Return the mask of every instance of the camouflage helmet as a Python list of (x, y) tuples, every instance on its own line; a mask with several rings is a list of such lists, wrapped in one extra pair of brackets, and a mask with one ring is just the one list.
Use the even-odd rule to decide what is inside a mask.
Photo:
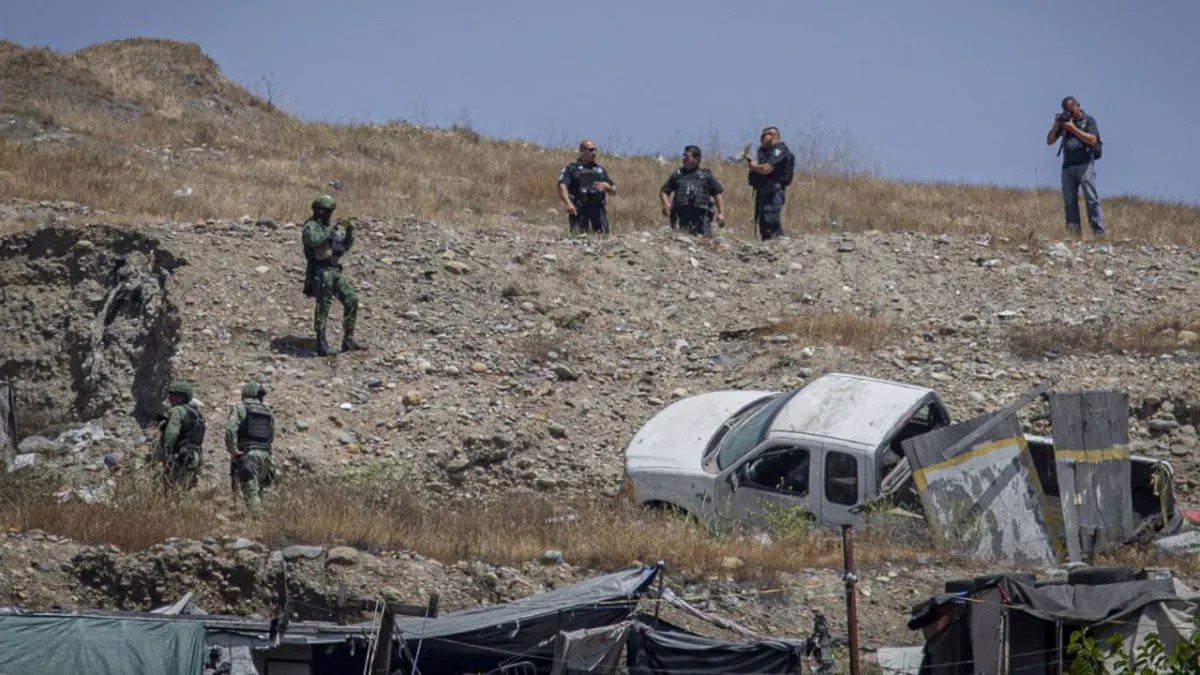
[(319, 210), (326, 210), (333, 211), (336, 207), (335, 199), (329, 195), (320, 195), (312, 203), (312, 208), (314, 211)]
[(170, 395), (175, 394), (183, 396), (189, 401), (193, 398), (194, 392), (192, 387), (189, 383), (181, 381), (176, 381), (171, 383), (167, 389), (167, 394)]
[(242, 391), (242, 396), (244, 399), (251, 398), (256, 398), (261, 399), (266, 393), (266, 389), (262, 384), (255, 380), (252, 380), (243, 386)]

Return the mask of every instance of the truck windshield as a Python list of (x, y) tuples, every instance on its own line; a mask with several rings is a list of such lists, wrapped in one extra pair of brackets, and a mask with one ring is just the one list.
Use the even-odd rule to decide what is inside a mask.
[(791, 395), (779, 394), (762, 399), (728, 420), (716, 436), (721, 436), (717, 460), (718, 469), (725, 469), (742, 457), (761, 442), (767, 426), (774, 418), (779, 409), (790, 399)]

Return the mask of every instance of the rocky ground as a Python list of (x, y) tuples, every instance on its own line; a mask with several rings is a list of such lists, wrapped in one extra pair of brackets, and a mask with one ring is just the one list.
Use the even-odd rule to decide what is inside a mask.
[[(1121, 241), (1108, 248), (1085, 243), (990, 241), (907, 233), (835, 233), (774, 242), (704, 241), (659, 230), (603, 238), (568, 238), (559, 230), (513, 222), (490, 231), (412, 220), (357, 218), (358, 244), (343, 262), (362, 299), (358, 335), (371, 350), (324, 359), (314, 356), (311, 331), (312, 302), (301, 294), (303, 265), (297, 222), (251, 218), (112, 227), (80, 205), (0, 203), (0, 219), (41, 226), (0, 240), (0, 334), (7, 335), (0, 374), (17, 383), (23, 442), (11, 462), (31, 472), (55, 470), (79, 499), (102, 494), (109, 467), (140, 467), (144, 424), (157, 410), (165, 383), (174, 377), (192, 381), (210, 419), (221, 419), (247, 378), (260, 378), (280, 421), (277, 445), (284, 472), (389, 477), (434, 500), (480, 500), (516, 492), (574, 498), (620, 491), (623, 447), (642, 423), (675, 397), (723, 388), (792, 388), (824, 372), (843, 371), (912, 382), (938, 389), (958, 418), (999, 407), (1046, 377), (1059, 377), (1058, 389), (1109, 388), (1128, 392), (1135, 450), (1172, 461), (1183, 501), (1196, 494), (1198, 396), (1193, 331), (1180, 327), (1166, 353), (1087, 354), (1062, 343), (1033, 358), (1017, 353), (1009, 336), (1018, 327), (1072, 325), (1097, 330), (1192, 314), (1199, 281), (1194, 250)], [(200, 586), (203, 607), (262, 612), (272, 585), (272, 556), (290, 557), (248, 540), (175, 541), (139, 554), (82, 546), (47, 533), (10, 533), (0, 544), (0, 587), (14, 603), (149, 606)], [(384, 585), (411, 600), (436, 588), (451, 607), (503, 600), (587, 575), (587, 570), (532, 561), (521, 569), (333, 549), (310, 559), (291, 551), (314, 599), (338, 582), (366, 591)], [(744, 596), (722, 580), (681, 580), (679, 590), (692, 597), (723, 596), (707, 603), (757, 630), (794, 635), (808, 631), (814, 607), (841, 625), (842, 584), (837, 570), (799, 570), (785, 577), (781, 593)], [(867, 645), (917, 641), (903, 626), (909, 607), (951, 578), (985, 571), (958, 567), (931, 554), (922, 563), (865, 570), (862, 592)], [(873, 347), (843, 346), (778, 330), (790, 316), (850, 315), (884, 337)], [(202, 480), (212, 488), (227, 480), (223, 463), (211, 461)], [(100, 433), (79, 434), (89, 420)]]

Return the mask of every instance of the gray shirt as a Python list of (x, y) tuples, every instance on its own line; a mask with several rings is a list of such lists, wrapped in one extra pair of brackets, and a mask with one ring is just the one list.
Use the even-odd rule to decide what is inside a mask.
[[(1060, 129), (1059, 134), (1065, 136), (1062, 152), (1063, 162), (1063, 168), (1090, 163), (1093, 159), (1091, 147), (1079, 140), (1075, 135)], [(1079, 130), (1099, 137), (1098, 125), (1093, 117), (1085, 114), (1081, 119), (1075, 121), (1075, 125)]]

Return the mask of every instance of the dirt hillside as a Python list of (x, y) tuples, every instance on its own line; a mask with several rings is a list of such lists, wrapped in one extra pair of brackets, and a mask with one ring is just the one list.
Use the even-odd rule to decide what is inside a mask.
[[(193, 588), (214, 610), (270, 612), (273, 560), (282, 556), (311, 571), (294, 589), (317, 604), (340, 582), (417, 601), (436, 589), (455, 607), (519, 596), (604, 569), (665, 559), (679, 591), (764, 633), (804, 634), (818, 608), (843, 630), (838, 541), (806, 529), (712, 535), (623, 503), (621, 454), (635, 431), (667, 402), (718, 389), (787, 389), (839, 370), (936, 388), (959, 419), (997, 408), (1048, 376), (1059, 378), (1058, 390), (1099, 387), (1128, 393), (1134, 451), (1173, 462), (1181, 501), (1196, 500), (1200, 395), (1195, 391), (1200, 322), (1193, 208), (1115, 199), (1114, 222), (1154, 224), (1106, 244), (1061, 240), (1053, 194), (911, 185), (848, 176), (813, 176), (788, 198), (788, 240), (759, 244), (740, 220), (709, 242), (672, 233), (652, 216), (662, 167), (648, 157), (615, 159), (630, 184), (613, 206), (618, 233), (606, 238), (568, 238), (547, 186), (564, 153), (408, 125), (340, 129), (297, 122), (228, 81), (195, 45), (139, 40), (94, 46), (69, 56), (0, 43), (0, 333), (0, 376), (17, 384), (21, 467), (5, 477), (0, 505), (0, 602), (149, 607)], [(370, 350), (318, 359), (312, 344), (312, 301), (303, 296), (299, 221), (313, 195), (327, 190), (339, 198), (338, 216), (354, 217), (359, 241), (343, 262), (362, 300), (359, 335)], [(869, 531), (862, 540), (864, 635), (868, 646), (919, 641), (904, 628), (908, 607), (956, 578), (996, 569)], [(220, 435), (228, 407), (251, 377), (264, 381), (279, 421), (277, 445), (283, 480), (268, 496), (265, 521), (251, 522), (231, 503)], [(146, 487), (148, 425), (171, 379), (193, 382), (211, 428), (201, 487), (182, 503), (166, 504)], [(1195, 564), (1124, 551), (1121, 562), (1172, 565), (1191, 579)], [(461, 159), (437, 163), (466, 146), (501, 155), (471, 170)], [(1025, 418), (1029, 430), (1045, 430), (1033, 409)], [(847, 206), (836, 225), (831, 226), (829, 205)], [(880, 208), (850, 207), (853, 192)], [(719, 167), (736, 193), (736, 169)]]

